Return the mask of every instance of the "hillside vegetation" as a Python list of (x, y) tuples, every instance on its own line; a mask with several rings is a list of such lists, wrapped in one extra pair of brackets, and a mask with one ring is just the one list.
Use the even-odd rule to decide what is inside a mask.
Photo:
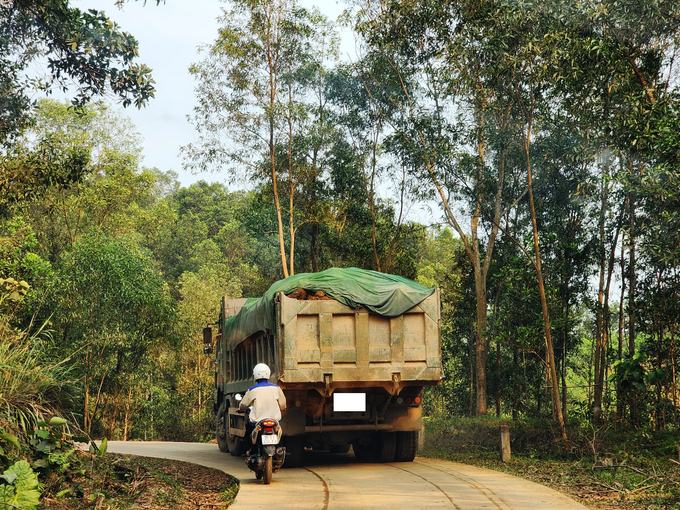
[[(61, 433), (90, 438), (203, 441), (214, 436), (212, 360), (202, 352), (200, 329), (217, 320), (220, 297), (260, 296), (273, 282), (291, 274), (352, 266), (397, 274), (441, 289), (444, 383), (427, 394), (424, 409), (445, 442), (462, 417), (495, 417), (509, 422), (525, 472), (553, 458), (592, 477), (591, 483), (639, 506), (674, 505), (679, 417), (677, 337), (680, 317), (680, 98), (677, 77), (680, 6), (674, 1), (605, 0), (598, 2), (359, 0), (347, 5), (361, 54), (351, 65), (338, 58), (338, 27), (315, 9), (302, 9), (295, 0), (229, 0), (220, 30), (189, 70), (196, 80), (195, 142), (180, 148), (185, 167), (207, 178), (184, 186), (172, 170), (145, 167), (141, 157), (143, 141), (124, 114), (97, 100), (113, 93), (124, 105), (142, 106), (154, 98), (152, 72), (140, 62), (136, 41), (100, 13), (80, 10), (61, 0), (0, 3), (0, 341), (0, 497), (31, 509), (50, 476), (72, 461), (49, 437)], [(34, 100), (36, 88), (69, 90), (74, 101)], [(35, 79), (28, 68), (40, 55), (50, 60), (44, 79)], [(456, 455), (467, 450), (454, 442), (441, 455)], [(536, 419), (545, 435), (534, 437)]]

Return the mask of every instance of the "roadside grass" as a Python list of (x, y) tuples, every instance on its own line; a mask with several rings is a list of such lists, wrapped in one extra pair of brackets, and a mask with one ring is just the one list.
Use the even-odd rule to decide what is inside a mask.
[(230, 483), (228, 487), (224, 489), (220, 495), (220, 500), (224, 502), (227, 507), (232, 504), (235, 500), (238, 493), (240, 489), (240, 482), (236, 477), (231, 477)]
[[(425, 443), (421, 456), (445, 459), (492, 469), (528, 479), (551, 487), (578, 500), (588, 507), (602, 509), (661, 510), (680, 509), (680, 432), (658, 432), (622, 431), (606, 426), (597, 429), (572, 422), (568, 427), (569, 445), (563, 444), (555, 427), (548, 420), (530, 420), (519, 422), (484, 417), (477, 419), (454, 418), (426, 420)], [(510, 427), (512, 461), (505, 463), (500, 460), (500, 440), (499, 427), (502, 423)]]

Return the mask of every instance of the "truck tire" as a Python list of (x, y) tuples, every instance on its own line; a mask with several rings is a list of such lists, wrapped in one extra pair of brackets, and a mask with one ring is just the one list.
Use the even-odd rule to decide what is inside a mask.
[(364, 447), (359, 441), (352, 442), (352, 448), (355, 456), (357, 460), (362, 461), (367, 461), (371, 456), (369, 447)]
[(337, 445), (329, 446), (329, 452), (332, 453), (337, 454), (341, 454), (348, 453), (350, 448), (350, 444), (347, 444), (343, 445)]
[(227, 442), (226, 416), (226, 412), (225, 403), (223, 402), (218, 411), (216, 417), (216, 437), (218, 446), (220, 451), (225, 453), (229, 451), (229, 446)]
[(237, 436), (227, 433), (227, 440), (229, 452), (232, 456), (240, 456), (246, 452), (241, 451), (243, 450), (243, 440), (241, 437)]
[(395, 462), (412, 462), (416, 455), (418, 444), (418, 431), (402, 431), (396, 433), (396, 437)]
[(300, 436), (286, 436), (284, 439), (284, 444), (286, 448), (286, 453), (283, 467), (290, 468), (294, 468), (301, 467), (304, 449), (304, 437)]
[(392, 462), (395, 460), (396, 442), (396, 433), (392, 432), (379, 432), (378, 435), (376, 456), (378, 461), (382, 463), (387, 462)]

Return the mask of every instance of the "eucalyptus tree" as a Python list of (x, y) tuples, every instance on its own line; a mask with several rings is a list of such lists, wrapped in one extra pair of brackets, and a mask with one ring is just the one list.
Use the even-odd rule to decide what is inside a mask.
[[(402, 87), (403, 100), (397, 114), (388, 116), (393, 132), (391, 149), (405, 159), (424, 185), (420, 187), (440, 203), (446, 220), (459, 236), (474, 269), (476, 304), (475, 372), (476, 414), (484, 414), (487, 410), (486, 368), (488, 344), (487, 331), (487, 282), (501, 217), (515, 205), (517, 188), (508, 185), (515, 180), (516, 168), (506, 166), (506, 155), (513, 136), (510, 130), (513, 97), (511, 89), (493, 72), (502, 54), (504, 31), (488, 31), (495, 14), (493, 2), (486, 2), (478, 8), (467, 2), (403, 2), (395, 0), (386, 2), (357, 2), (359, 8), (357, 29), (366, 39), (367, 45), (386, 59), (391, 73), (396, 75)], [(470, 226), (466, 230), (455, 209), (458, 202), (469, 218)]]
[[(556, 87), (563, 98), (563, 109), (580, 120), (583, 131), (600, 154), (600, 207), (598, 223), (600, 280), (597, 307), (597, 337), (595, 363), (595, 419), (600, 415), (609, 328), (609, 296), (618, 240), (627, 237), (620, 256), (622, 268), (624, 263), (624, 248), (628, 250), (627, 273), (623, 285), (628, 289), (628, 356), (632, 358), (636, 350), (637, 303), (640, 241), (646, 231), (659, 223), (659, 216), (648, 223), (645, 213), (654, 210), (659, 201), (667, 203), (668, 192), (657, 194), (646, 190), (659, 189), (655, 183), (673, 181), (677, 165), (678, 98), (677, 85), (673, 78), (680, 30), (679, 6), (676, 2), (663, 0), (651, 3), (615, 0), (593, 4), (562, 1), (534, 7), (554, 17), (559, 32), (556, 56)], [(619, 358), (623, 353), (623, 313), (621, 313), (619, 332)]]
[[(294, 212), (296, 187), (303, 174), (310, 171), (310, 165), (300, 165), (295, 153), (294, 138), (303, 131), (309, 111), (307, 102), (314, 82), (309, 73), (316, 73), (333, 50), (333, 37), (326, 20), (317, 12), (300, 8), (295, 0), (233, 0), (220, 20), (222, 24), (215, 42), (204, 50), (205, 59), (189, 68), (199, 83), (196, 89), (198, 104), (191, 119), (199, 134), (198, 141), (182, 148), (186, 167), (194, 171), (229, 168), (228, 179), (233, 182), (249, 178), (270, 183), (275, 208), (281, 265), (284, 277), (294, 273), (295, 216)], [(287, 174), (288, 196), (288, 247), (283, 217), (286, 210), (280, 188), (283, 174)], [(313, 160), (311, 170), (320, 171)], [(329, 41), (327, 45), (319, 45), (321, 39)]]
[[(337, 123), (344, 139), (352, 150), (351, 164), (359, 173), (359, 181), (366, 189), (366, 198), (371, 216), (371, 237), (376, 270), (389, 272), (394, 248), (400, 232), (404, 211), (407, 188), (405, 165), (395, 158), (389, 158), (386, 143), (389, 137), (389, 118), (404, 98), (399, 74), (391, 71), (391, 62), (379, 52), (370, 52), (357, 62), (338, 66), (329, 75), (327, 92), (336, 112)], [(399, 210), (396, 216), (397, 227), (384, 256), (379, 246), (377, 191), (378, 187), (387, 188), (386, 184), (394, 179), (400, 181), (395, 190), (400, 196), (398, 203)], [(402, 171), (389, 171), (391, 165)]]

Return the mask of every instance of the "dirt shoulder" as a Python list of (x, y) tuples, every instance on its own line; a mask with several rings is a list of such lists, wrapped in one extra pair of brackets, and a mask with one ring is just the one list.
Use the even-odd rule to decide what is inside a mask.
[[(53, 510), (108, 509), (158, 510), (170, 508), (180, 510), (208, 510), (228, 508), (238, 493), (239, 483), (237, 479), (221, 471), (189, 463), (164, 459), (109, 454), (105, 461), (90, 459), (92, 469), (88, 469), (81, 473), (61, 480), (61, 490), (56, 494), (50, 494), (41, 502), (41, 508)], [(69, 492), (64, 492), (63, 487), (67, 487)]]
[(598, 510), (659, 510), (680, 509), (680, 466), (666, 462), (661, 466), (648, 467), (644, 470), (628, 465), (604, 465), (594, 466), (590, 463), (581, 461), (570, 461), (538, 460), (515, 457), (508, 463), (472, 455), (435, 453), (430, 451), (424, 454), (437, 458), (450, 460), (498, 471), (539, 483), (556, 490), (591, 508)]

